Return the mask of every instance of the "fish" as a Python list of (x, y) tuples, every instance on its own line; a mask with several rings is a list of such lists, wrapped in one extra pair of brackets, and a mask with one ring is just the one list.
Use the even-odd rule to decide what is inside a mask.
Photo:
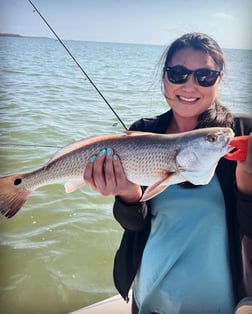
[(140, 201), (147, 201), (160, 193), (170, 185), (187, 181), (195, 185), (205, 185), (210, 181), (214, 174), (219, 159), (230, 152), (232, 148), (229, 144), (234, 135), (232, 128), (214, 127), (173, 134), (162, 134), (134, 131), (130, 131), (125, 134), (96, 136), (73, 143), (62, 148), (53, 156), (49, 162), (39, 169), (21, 174), (16, 174), (0, 178), (0, 213), (8, 218), (13, 217), (36, 189), (50, 184), (65, 183), (65, 193), (71, 193), (85, 185), (83, 174), (86, 166), (92, 156), (97, 155), (102, 149), (110, 147), (121, 160), (127, 179), (134, 183), (147, 187)]

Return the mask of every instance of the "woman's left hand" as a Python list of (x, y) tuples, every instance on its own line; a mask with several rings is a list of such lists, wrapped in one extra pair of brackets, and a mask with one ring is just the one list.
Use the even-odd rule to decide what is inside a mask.
[(236, 175), (236, 182), (238, 190), (242, 193), (247, 194), (252, 194), (252, 131), (249, 136), (248, 144), (248, 148), (246, 160), (241, 162), (239, 161), (237, 162)]

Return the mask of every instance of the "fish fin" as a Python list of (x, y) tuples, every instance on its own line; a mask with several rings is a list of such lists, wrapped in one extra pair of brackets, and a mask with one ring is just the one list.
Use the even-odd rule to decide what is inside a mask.
[(167, 188), (167, 185), (157, 185), (157, 187), (156, 184), (155, 184), (151, 186), (146, 189), (141, 199), (139, 200), (142, 202), (146, 201), (150, 199), (159, 194)]
[(140, 200), (141, 202), (146, 201), (161, 193), (163, 191), (171, 184), (169, 182), (170, 178), (175, 174), (173, 173), (168, 173), (164, 176), (163, 176), (161, 180), (159, 180), (155, 183), (147, 188), (144, 193), (141, 199)]
[(21, 208), (29, 197), (32, 192), (24, 188), (22, 181), (25, 176), (25, 174), (18, 174), (16, 175), (9, 176), (1, 178), (0, 179), (0, 213), (8, 218), (10, 218), (16, 214)]
[(64, 186), (65, 186), (65, 192), (67, 193), (71, 193), (77, 190), (83, 186), (85, 185), (85, 181), (82, 179), (77, 179), (75, 180), (74, 180), (66, 182)]
[(149, 132), (137, 131), (126, 130), (124, 133), (126, 134), (124, 135), (130, 136), (143, 135)]
[[(151, 136), (155, 135), (153, 136), (157, 137), (157, 133), (149, 132), (142, 131), (126, 130), (125, 132), (124, 130), (124, 135), (129, 136), (143, 136), (147, 135)], [(161, 135), (160, 133), (159, 135)]]

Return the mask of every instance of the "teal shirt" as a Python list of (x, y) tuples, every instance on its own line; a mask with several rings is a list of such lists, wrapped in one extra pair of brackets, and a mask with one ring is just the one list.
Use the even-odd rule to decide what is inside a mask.
[(234, 305), (232, 286), (228, 256), (228, 244), (224, 201), (222, 192), (216, 174), (209, 184), (195, 188), (185, 188), (180, 185), (173, 185), (150, 201), (153, 215), (151, 232), (144, 251), (141, 265), (134, 283), (134, 293), (137, 304), (140, 310), (138, 314), (144, 314), (156, 311), (161, 314), (214, 314), (221, 313), (226, 314), (233, 313)]

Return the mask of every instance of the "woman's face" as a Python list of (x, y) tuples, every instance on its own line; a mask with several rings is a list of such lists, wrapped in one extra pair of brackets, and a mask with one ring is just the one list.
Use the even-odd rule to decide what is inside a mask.
[[(165, 73), (164, 82), (164, 95), (168, 104), (172, 108), (175, 115), (185, 118), (190, 118), (197, 119), (198, 116), (209, 108), (215, 99), (220, 81), (220, 77), (218, 77), (214, 85), (209, 87), (203, 87), (198, 84), (193, 75), (190, 75), (187, 81), (182, 84), (174, 84), (169, 81), (167, 77), (167, 73)], [(207, 68), (211, 70), (219, 70), (211, 56), (202, 51), (189, 48), (184, 48), (175, 53), (171, 61), (168, 66), (172, 67), (178, 65), (183, 66), (190, 70), (194, 70), (198, 69)]]

